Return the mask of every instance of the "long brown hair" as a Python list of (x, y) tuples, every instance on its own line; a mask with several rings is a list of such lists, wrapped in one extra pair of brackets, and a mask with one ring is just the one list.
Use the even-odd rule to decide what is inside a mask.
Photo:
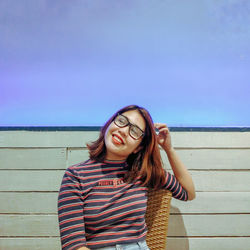
[(130, 105), (121, 109), (114, 114), (104, 125), (101, 129), (99, 137), (96, 141), (87, 144), (89, 152), (90, 159), (95, 160), (102, 162), (105, 160), (106, 152), (106, 148), (104, 140), (106, 130), (113, 121), (117, 115), (132, 110), (137, 110), (141, 114), (145, 121), (146, 127), (144, 135), (141, 144), (140, 143), (141, 149), (136, 153), (131, 153), (126, 160), (128, 164), (129, 169), (129, 173), (125, 178), (129, 181), (134, 181), (139, 175), (144, 185), (156, 189), (161, 187), (164, 183), (165, 179), (165, 176), (159, 148), (157, 141), (157, 136), (155, 132), (154, 125), (151, 117), (149, 113), (145, 108), (135, 105)]

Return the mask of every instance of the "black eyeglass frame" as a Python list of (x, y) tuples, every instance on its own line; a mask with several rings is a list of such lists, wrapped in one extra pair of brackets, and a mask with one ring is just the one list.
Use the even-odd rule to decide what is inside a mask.
[[(143, 137), (145, 133), (136, 125), (131, 123), (127, 117), (123, 115), (118, 113), (116, 117), (115, 116), (114, 121), (115, 125), (121, 128), (128, 126), (129, 126), (129, 134), (134, 140), (138, 140), (142, 137)], [(131, 134), (131, 126), (133, 126), (139, 129), (141, 132), (142, 133), (140, 137), (138, 138), (133, 137)], [(126, 119), (127, 123), (125, 124), (127, 125), (121, 126), (116, 123), (117, 116), (118, 117), (121, 116)]]

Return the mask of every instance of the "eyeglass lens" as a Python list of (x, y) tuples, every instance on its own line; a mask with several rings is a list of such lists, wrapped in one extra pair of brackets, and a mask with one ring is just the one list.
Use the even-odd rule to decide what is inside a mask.
[(115, 120), (115, 124), (120, 127), (124, 127), (129, 125), (130, 126), (129, 131), (131, 137), (135, 139), (139, 139), (143, 134), (143, 133), (140, 128), (139, 128), (135, 125), (131, 124), (127, 118), (128, 117), (126, 117), (122, 115), (118, 115)]

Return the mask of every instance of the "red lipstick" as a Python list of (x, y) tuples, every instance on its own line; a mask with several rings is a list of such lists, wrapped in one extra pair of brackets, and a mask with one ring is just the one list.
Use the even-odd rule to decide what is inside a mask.
[(124, 144), (124, 142), (122, 138), (118, 135), (117, 134), (113, 134), (112, 137), (112, 139), (115, 144), (120, 144), (118, 145)]

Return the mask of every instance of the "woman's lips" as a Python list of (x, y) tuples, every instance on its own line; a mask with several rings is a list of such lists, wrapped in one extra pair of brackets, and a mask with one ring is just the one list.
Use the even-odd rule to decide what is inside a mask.
[(112, 139), (114, 143), (119, 145), (124, 144), (124, 143), (123, 139), (119, 136), (115, 134), (113, 134), (112, 137)]

